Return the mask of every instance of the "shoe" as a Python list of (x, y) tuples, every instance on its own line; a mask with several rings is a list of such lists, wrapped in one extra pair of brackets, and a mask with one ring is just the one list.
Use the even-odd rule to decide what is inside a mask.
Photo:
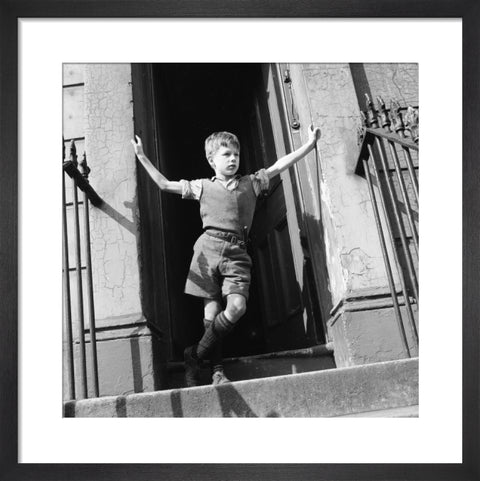
[(212, 381), (213, 379), (212, 385), (219, 385), (229, 383), (231, 382), (226, 376), (223, 371), (224, 370), (218, 370), (220, 371), (215, 371), (212, 376)]
[(186, 387), (193, 387), (197, 386), (199, 382), (200, 366), (201, 361), (198, 358), (194, 357), (194, 350), (196, 346), (189, 346), (184, 351), (185, 377)]

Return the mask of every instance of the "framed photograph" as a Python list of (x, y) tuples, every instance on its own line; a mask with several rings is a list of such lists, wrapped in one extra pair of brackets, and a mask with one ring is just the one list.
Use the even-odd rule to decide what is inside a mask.
[[(90, 5), (34, 1), (0, 7), (2, 36), (1, 131), (3, 185), (0, 195), (1, 316), (5, 327), (1, 351), (1, 479), (236, 479), (478, 479), (478, 271), (476, 247), (479, 213), (477, 156), (479, 55), (478, 10), (474, 2), (334, 5), (311, 2), (294, 11), (285, 2), (220, 4), (100, 2)], [(195, 230), (202, 231), (192, 204), (158, 191), (148, 167), (128, 138), (138, 135), (152, 164), (172, 179), (226, 179), (205, 145), (207, 160), (197, 161), (211, 131), (235, 131), (242, 147), (235, 190), (247, 177), (259, 199), (248, 237), (221, 240), (243, 249), (244, 240), (254, 263), (248, 311), (233, 340), (224, 339), (224, 371), (233, 381), (256, 380), (215, 386), (215, 373), (197, 390), (182, 389), (183, 349), (202, 335), (203, 326), (192, 327), (189, 319), (203, 314), (181, 294), (186, 277), (205, 290), (205, 271), (188, 271)], [(170, 186), (185, 198), (208, 197), (211, 183), (182, 181)], [(259, 180), (293, 151), (306, 160), (288, 166), (266, 190)], [(64, 186), (63, 216), (59, 208), (62, 189), (55, 160), (63, 131), (63, 182), (79, 186), (80, 201)], [(93, 269), (75, 258), (76, 240), (90, 235)], [(83, 281), (86, 288), (82, 304), (65, 302), (65, 278), (74, 292)], [(216, 222), (201, 203), (206, 232), (223, 233)], [(92, 203), (89, 220), (79, 224), (75, 209)], [(65, 311), (86, 320), (68, 333)], [(312, 141), (314, 126), (320, 127), (320, 140)], [(89, 333), (94, 318), (96, 341)], [(92, 231), (77, 232), (76, 223)], [(418, 170), (419, 150), (424, 161)]]

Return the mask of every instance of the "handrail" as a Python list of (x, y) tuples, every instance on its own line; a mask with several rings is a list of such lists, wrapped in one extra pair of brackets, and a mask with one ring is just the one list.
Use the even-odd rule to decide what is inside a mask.
[(418, 144), (407, 138), (403, 138), (395, 134), (384, 131), (382, 128), (365, 128), (366, 132), (367, 132), (394, 142), (405, 147), (418, 151), (419, 149)]
[(357, 161), (356, 171), (357, 175), (363, 175), (363, 165), (361, 160), (367, 156), (368, 156), (368, 145), (374, 143), (376, 137), (379, 137), (408, 149), (411, 149), (415, 151), (419, 151), (419, 145), (408, 139), (400, 137), (398, 134), (387, 132), (382, 128), (374, 128), (364, 127), (362, 135), (363, 139)]
[[(85, 193), (90, 201), (95, 207), (99, 207), (103, 202), (101, 198), (93, 188), (89, 182), (87, 177), (82, 174), (73, 160), (68, 160), (63, 162), (63, 169), (70, 177), (76, 181), (77, 187)], [(81, 161), (86, 163), (85, 153), (84, 155), (84, 159), (85, 160)]]

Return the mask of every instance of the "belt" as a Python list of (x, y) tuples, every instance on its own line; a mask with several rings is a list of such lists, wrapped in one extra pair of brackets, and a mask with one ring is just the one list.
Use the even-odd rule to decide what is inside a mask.
[(222, 239), (240, 247), (245, 249), (246, 247), (246, 242), (240, 239), (240, 237), (236, 234), (231, 233), (227, 232), (217, 231), (212, 231), (206, 230), (205, 233), (210, 236), (213, 237)]

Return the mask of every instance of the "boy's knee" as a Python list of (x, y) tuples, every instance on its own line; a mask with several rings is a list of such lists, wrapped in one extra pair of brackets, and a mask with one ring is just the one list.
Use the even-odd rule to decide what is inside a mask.
[(208, 300), (210, 301), (205, 301), (204, 310), (204, 318), (209, 320), (213, 320), (216, 316), (218, 313), (222, 311), (222, 305), (219, 301), (213, 300)]
[(236, 294), (231, 294), (233, 295), (228, 296), (227, 305), (227, 311), (230, 317), (231, 317), (235, 320), (239, 319), (239, 318), (245, 314), (246, 310), (246, 300), (244, 296)]

